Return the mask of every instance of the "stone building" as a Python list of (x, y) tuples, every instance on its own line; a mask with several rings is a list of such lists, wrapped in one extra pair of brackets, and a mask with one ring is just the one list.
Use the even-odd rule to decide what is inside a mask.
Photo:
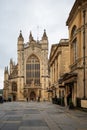
[(21, 30), (18, 38), (17, 47), (17, 64), (15, 64), (11, 58), (10, 63), (10, 67), (8, 70), (8, 67), (5, 67), (4, 78), (4, 90), (3, 94), (5, 99), (7, 100), (10, 98), (14, 101), (34, 100), (40, 99), (41, 100), (47, 100), (47, 93), (46, 88), (47, 88), (49, 83), (48, 68), (48, 38), (46, 34), (46, 33), (45, 29), (41, 40), (39, 41), (37, 40), (36, 42), (34, 39), (31, 32), (30, 33), (29, 40), (25, 45)]
[(47, 92), (51, 93), (49, 92), (53, 93), (49, 95), (52, 97), (58, 96), (57, 97), (59, 98), (64, 97), (65, 93), (65, 91), (64, 86), (59, 83), (59, 80), (62, 75), (67, 72), (69, 72), (70, 57), (69, 54), (69, 40), (67, 39), (61, 39), (59, 43), (57, 44), (53, 44), (51, 48), (50, 56), (49, 60), (50, 72), (50, 88), (48, 89), (52, 90)]
[[(87, 99), (87, 43), (86, 45), (87, 41), (87, 0), (76, 0), (71, 10), (68, 18), (66, 24), (68, 26), (69, 32), (69, 38), (70, 56), (70, 72), (63, 75), (60, 80), (65, 87), (66, 92), (65, 99), (68, 100), (68, 99), (67, 95), (71, 95), (69, 97), (76, 107), (77, 106), (87, 107), (87, 100), (84, 99)], [(85, 100), (82, 100), (83, 99)]]

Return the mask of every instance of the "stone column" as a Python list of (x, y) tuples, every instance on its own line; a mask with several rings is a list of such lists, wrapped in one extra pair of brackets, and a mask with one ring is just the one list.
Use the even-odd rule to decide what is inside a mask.
[(73, 102), (76, 107), (76, 103), (77, 93), (77, 83), (75, 81), (74, 85), (73, 96)]
[(65, 106), (67, 106), (67, 100), (68, 90), (68, 86), (66, 84), (65, 89), (65, 97), (64, 98)]

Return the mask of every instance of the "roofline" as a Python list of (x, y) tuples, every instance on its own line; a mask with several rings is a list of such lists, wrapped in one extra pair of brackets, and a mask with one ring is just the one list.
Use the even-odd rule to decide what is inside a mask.
[(66, 22), (67, 27), (69, 24), (69, 23), (74, 15), (78, 7), (82, 5), (83, 2), (87, 2), (87, 0), (76, 0), (69, 14), (69, 16)]
[(55, 53), (58, 48), (64, 46), (62, 47), (69, 46), (69, 39), (61, 39), (59, 43), (57, 44), (52, 44), (50, 53), (49, 60), (51, 59), (51, 55), (52, 47), (55, 46), (56, 46), (55, 51), (52, 56), (53, 57)]

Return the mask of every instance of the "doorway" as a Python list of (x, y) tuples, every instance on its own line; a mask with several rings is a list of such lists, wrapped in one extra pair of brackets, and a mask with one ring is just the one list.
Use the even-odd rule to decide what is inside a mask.
[(13, 97), (13, 101), (16, 101), (16, 95), (14, 93)]
[(30, 94), (30, 100), (35, 101), (36, 99), (36, 95), (34, 91), (33, 90)]
[(69, 83), (68, 90), (67, 101), (67, 105), (71, 104), (69, 103), (72, 102), (72, 92), (73, 86), (74, 84), (72, 82), (70, 85)]

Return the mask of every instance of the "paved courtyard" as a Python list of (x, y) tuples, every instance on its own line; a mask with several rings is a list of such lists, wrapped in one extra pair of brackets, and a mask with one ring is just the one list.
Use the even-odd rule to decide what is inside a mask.
[(6, 103), (0, 104), (0, 130), (87, 130), (87, 113), (82, 111), (76, 110), (68, 110), (67, 108), (52, 104), (53, 103), (45, 102), (8, 102)]

